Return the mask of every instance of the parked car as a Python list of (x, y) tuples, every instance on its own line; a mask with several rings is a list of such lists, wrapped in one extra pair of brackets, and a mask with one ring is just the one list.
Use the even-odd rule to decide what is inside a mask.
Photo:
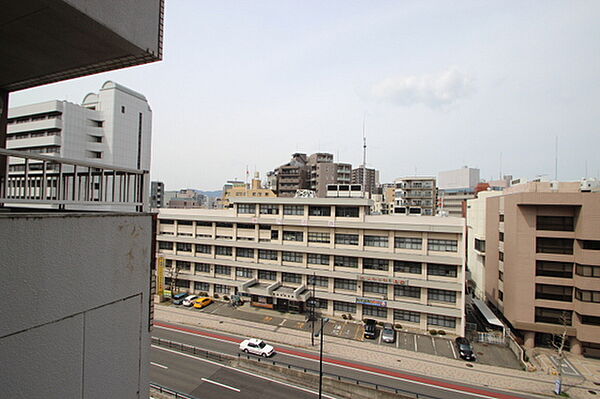
[(477, 360), (471, 344), (467, 338), (459, 337), (454, 340), (460, 357), (465, 360), (472, 361)]
[(198, 297), (197, 295), (188, 295), (183, 301), (183, 305), (187, 307), (191, 307), (192, 306), (194, 302)]
[(183, 301), (188, 295), (188, 293), (181, 293), (173, 295), (172, 299), (172, 303), (175, 305), (181, 305)]
[(376, 329), (377, 324), (376, 320), (372, 319), (365, 319), (364, 322), (365, 323), (364, 328), (364, 338), (370, 339), (374, 339), (376, 338), (377, 328)]
[(388, 343), (394, 343), (396, 338), (396, 332), (394, 329), (393, 325), (390, 323), (384, 323), (382, 333), (382, 341)]
[(212, 303), (214, 301), (209, 297), (201, 297), (197, 299), (196, 299), (194, 303), (194, 308), (200, 309), (205, 307)]
[(263, 340), (252, 338), (245, 340), (241, 342), (239, 347), (242, 351), (246, 353), (250, 353), (261, 356), (266, 357), (272, 356), (275, 352), (273, 346), (266, 344)]

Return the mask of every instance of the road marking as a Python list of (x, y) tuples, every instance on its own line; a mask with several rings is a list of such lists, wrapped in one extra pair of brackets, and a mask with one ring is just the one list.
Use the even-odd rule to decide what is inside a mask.
[(449, 344), (451, 348), (455, 359), (457, 359), (457, 355), (453, 344), (450, 341)]
[(378, 344), (381, 344), (382, 340), (382, 332), (380, 332), (378, 339)]
[(168, 366), (163, 365), (158, 363), (152, 362), (151, 361), (151, 365), (159, 367), (164, 369), (168, 369)]
[(417, 337), (416, 333), (414, 336), (413, 334), (415, 347), (415, 352), (418, 352)]
[(399, 347), (399, 342), (401, 337), (399, 333), (397, 333), (396, 346), (398, 349)]
[[(281, 381), (249, 372), (244, 370), (239, 369), (206, 359), (199, 358), (199, 357), (169, 349), (160, 347), (155, 345), (151, 345), (153, 348), (173, 353), (182, 356), (194, 359), (238, 372), (244, 374), (268, 381), (309, 393), (317, 395), (319, 393), (313, 390), (301, 387)], [(323, 393), (322, 396), (326, 398), (333, 399), (337, 399), (336, 397)]]
[(437, 352), (437, 350), (434, 338), (432, 337), (431, 337), (433, 349), (434, 349), (434, 354), (437, 355), (438, 355)]
[(201, 378), (201, 380), (218, 386), (238, 392), (240, 392), (240, 389), (226, 385), (221, 383), (204, 378)]
[(287, 319), (284, 319), (277, 325), (282, 326), (286, 323)]

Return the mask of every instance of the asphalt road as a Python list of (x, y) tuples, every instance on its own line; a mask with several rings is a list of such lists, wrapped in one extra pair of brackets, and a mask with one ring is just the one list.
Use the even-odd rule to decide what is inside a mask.
[[(445, 399), (474, 398), (497, 398), (501, 399), (532, 398), (534, 396), (527, 396), (493, 390), (486, 387), (469, 386), (453, 382), (430, 378), (430, 377), (393, 370), (367, 364), (352, 362), (339, 358), (327, 356), (324, 360), (324, 371), (346, 377), (356, 378), (360, 380)], [(200, 329), (170, 324), (168, 328), (155, 325), (153, 336), (187, 344), (211, 351), (234, 355), (239, 353), (238, 344), (244, 338), (222, 333), (216, 333)], [(277, 353), (272, 360), (283, 362), (316, 370), (318, 369), (318, 352), (302, 351), (295, 348), (281, 345), (275, 345)], [(157, 383), (177, 389), (169, 379), (161, 380), (151, 379)], [(182, 392), (192, 393), (190, 384)], [(153, 355), (160, 349), (152, 348)], [(153, 369), (159, 368), (153, 365)]]

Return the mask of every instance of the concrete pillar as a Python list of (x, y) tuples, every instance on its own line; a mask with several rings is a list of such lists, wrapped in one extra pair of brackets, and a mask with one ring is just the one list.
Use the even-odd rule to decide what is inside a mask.
[[(6, 149), (7, 122), (9, 102), (9, 95), (8, 91), (0, 89), (0, 149)], [(7, 157), (0, 155), (0, 180), (4, 179), (7, 175)]]
[(581, 355), (582, 353), (582, 346), (580, 341), (575, 337), (569, 337), (570, 341), (570, 352), (573, 354), (577, 355)]
[(524, 337), (524, 346), (526, 349), (530, 349), (535, 347), (535, 332), (525, 332)]

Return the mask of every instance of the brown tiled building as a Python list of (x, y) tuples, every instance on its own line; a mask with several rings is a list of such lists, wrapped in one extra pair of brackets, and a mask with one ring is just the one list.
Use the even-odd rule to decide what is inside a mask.
[(538, 182), (518, 185), (507, 189), (503, 195), (487, 199), (486, 224), (485, 280), (486, 299), (499, 310), (513, 327), (523, 335), (525, 347), (549, 344), (554, 335), (562, 333), (566, 328), (571, 352), (597, 357), (600, 353), (600, 192), (581, 192), (579, 183)]

